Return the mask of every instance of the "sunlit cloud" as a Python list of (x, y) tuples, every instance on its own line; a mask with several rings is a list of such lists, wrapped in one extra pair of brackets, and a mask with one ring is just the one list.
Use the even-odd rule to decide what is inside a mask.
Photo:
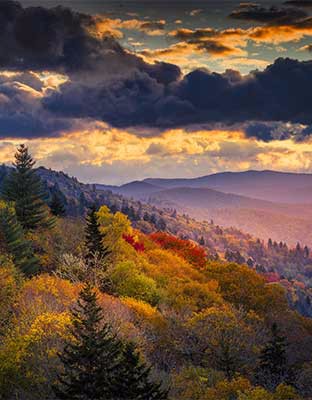
[(108, 35), (113, 37), (116, 39), (122, 39), (124, 36), (123, 30), (132, 31), (137, 31), (142, 32), (149, 36), (160, 36), (165, 34), (164, 28), (165, 30), (166, 21), (162, 19), (163, 20), (142, 20), (135, 18), (123, 20), (119, 18), (109, 18), (100, 16), (96, 16), (96, 24), (90, 30), (91, 33), (96, 36), (100, 36), (104, 37)]
[[(159, 136), (149, 137), (140, 137), (124, 130), (110, 128), (104, 124), (91, 124), (87, 130), (76, 131), (57, 138), (23, 140), (28, 145), (39, 164), (58, 170), (62, 170), (85, 181), (95, 181), (110, 184), (122, 183), (132, 179), (141, 179), (147, 176), (168, 176), (168, 170), (172, 176), (196, 176), (230, 169), (239, 171), (249, 169), (274, 169), (288, 171), (308, 171), (312, 166), (312, 141), (297, 143), (290, 139), (281, 142), (277, 140), (266, 143), (262, 141), (248, 139), (242, 130), (207, 130), (197, 129), (186, 131), (182, 129), (168, 130)], [(16, 147), (22, 140), (14, 139), (3, 141), (0, 147), (0, 162), (10, 163)]]

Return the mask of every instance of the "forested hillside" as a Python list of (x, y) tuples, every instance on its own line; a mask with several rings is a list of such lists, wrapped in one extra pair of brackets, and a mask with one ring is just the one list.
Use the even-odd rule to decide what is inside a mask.
[[(147, 234), (159, 231), (164, 231), (183, 239), (194, 241), (206, 249), (208, 258), (212, 260), (218, 259), (233, 261), (240, 264), (246, 264), (260, 273), (269, 281), (280, 282), (287, 290), (290, 304), (304, 315), (312, 316), (312, 255), (309, 247), (302, 243), (292, 246), (284, 242), (271, 240), (269, 235), (265, 241), (259, 239), (234, 227), (226, 228), (217, 224), (213, 220), (205, 221), (199, 221), (186, 214), (179, 214), (175, 209), (167, 208), (158, 208), (150, 204), (124, 197), (109, 190), (97, 189), (95, 185), (86, 185), (62, 172), (58, 172), (40, 167), (35, 172), (41, 177), (47, 193), (45, 200), (47, 204), (51, 204), (53, 197), (58, 199), (64, 209), (64, 214), (69, 218), (78, 218), (77, 224), (86, 215), (88, 208), (94, 204), (98, 207), (102, 205), (107, 205), (113, 213), (120, 211), (128, 217), (133, 227)], [(2, 165), (0, 176), (1, 183), (9, 169)]]
[[(66, 210), (58, 194), (51, 197), (49, 207), (44, 200), (44, 189), (33, 169), (33, 162), (25, 147), (20, 147), (16, 157), (16, 168), (6, 177), (2, 187), (0, 207), (1, 238), (0, 297), (1, 301), (0, 328), (0, 397), (4, 399), (44, 400), (78, 398), (100, 398), (104, 392), (110, 400), (162, 400), (214, 399), (219, 400), (298, 400), (311, 398), (312, 360), (312, 322), (289, 308), (286, 291), (280, 284), (258, 273), (256, 267), (237, 264), (243, 262), (238, 253), (226, 250), (225, 261), (207, 251), (206, 240), (224, 237), (228, 240), (239, 237), (239, 231), (221, 233), (221, 228), (209, 222), (201, 240), (202, 246), (165, 232), (148, 233), (148, 229), (159, 224), (159, 215), (166, 216), (168, 212), (143, 216), (143, 221), (133, 217), (146, 230), (134, 229), (127, 215), (104, 205), (91, 207), (84, 218), (65, 217)], [(167, 225), (183, 224), (196, 232), (196, 221), (173, 214)], [(285, 244), (278, 249), (269, 241), (269, 251), (273, 254), (286, 253)], [(241, 234), (241, 243), (254, 242), (251, 237)], [(297, 249), (296, 257), (306, 257), (306, 250)], [(78, 192), (85, 188), (75, 181)], [(73, 181), (61, 174), (62, 181)], [(258, 250), (266, 247), (258, 241)]]
[(169, 207), (174, 208), (181, 213), (186, 213), (199, 220), (213, 219), (216, 223), (225, 227), (235, 227), (240, 229), (264, 240), (270, 237), (277, 241), (286, 241), (288, 245), (295, 246), (298, 241), (311, 246), (312, 215), (311, 210), (312, 186), (312, 174), (286, 173), (271, 171), (247, 171), (243, 172), (226, 172), (189, 179), (146, 179), (142, 181), (136, 181), (120, 186), (114, 186), (96, 185), (105, 190), (109, 189), (118, 194), (154, 204), (158, 208)]

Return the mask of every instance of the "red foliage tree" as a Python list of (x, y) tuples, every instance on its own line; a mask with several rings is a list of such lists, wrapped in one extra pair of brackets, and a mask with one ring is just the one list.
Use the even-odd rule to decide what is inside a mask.
[(145, 249), (144, 244), (136, 241), (133, 235), (127, 234), (123, 234), (123, 239), (128, 243), (138, 252), (144, 252)]
[(207, 260), (207, 255), (205, 249), (199, 246), (188, 240), (184, 240), (168, 234), (163, 232), (158, 232), (148, 235), (152, 240), (163, 248), (169, 250), (171, 250), (183, 258), (187, 261), (192, 265), (198, 268), (204, 268), (206, 264)]

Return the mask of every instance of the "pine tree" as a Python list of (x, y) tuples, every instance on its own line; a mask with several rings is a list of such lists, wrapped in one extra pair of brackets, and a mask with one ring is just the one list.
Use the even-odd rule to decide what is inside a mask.
[(206, 245), (205, 244), (205, 240), (203, 236), (202, 235), (199, 241), (199, 244), (202, 246)]
[(87, 251), (85, 258), (87, 262), (90, 266), (93, 266), (96, 256), (102, 261), (106, 259), (111, 253), (108, 247), (103, 244), (104, 235), (100, 231), (100, 226), (97, 219), (96, 210), (95, 206), (92, 206), (89, 211), (86, 220), (87, 225), (85, 231), (85, 244)]
[(102, 309), (98, 306), (96, 294), (88, 283), (81, 292), (79, 296), (77, 308), (72, 311), (72, 341), (67, 343), (60, 357), (63, 367), (63, 371), (58, 378), (58, 384), (53, 387), (58, 399), (63, 400), (160, 400), (168, 399), (166, 392), (161, 391), (160, 386), (150, 380), (150, 370), (141, 362), (138, 354), (132, 344), (124, 344), (112, 334), (110, 326), (103, 323)]
[(36, 257), (34, 255), (30, 243), (25, 239), (23, 230), (17, 219), (13, 205), (8, 204), (3, 201), (0, 201), (0, 225), (2, 248), (11, 254), (15, 265), (27, 276), (30, 276), (38, 272), (39, 267), (39, 263)]
[(149, 368), (141, 361), (139, 353), (137, 352), (134, 344), (131, 342), (124, 345), (122, 368), (121, 374), (123, 378), (119, 380), (116, 395), (116, 400), (163, 400), (167, 399), (167, 391), (161, 389), (161, 385), (152, 381), (150, 377), (151, 373), (151, 369)]
[(88, 283), (80, 293), (77, 306), (72, 312), (72, 329), (71, 331), (73, 339), (67, 343), (62, 354), (59, 355), (63, 367), (63, 371), (58, 378), (58, 384), (53, 387), (57, 398), (61, 400), (115, 400), (114, 395), (115, 387), (117, 382), (118, 372), (121, 368), (122, 354), (122, 344), (112, 333), (110, 327), (106, 324), (103, 325), (103, 317), (101, 308), (97, 304), (97, 299), (96, 294)]
[(50, 204), (50, 208), (51, 212), (54, 216), (64, 216), (66, 212), (65, 209), (64, 205), (60, 197), (57, 193), (53, 193), (52, 196)]
[(287, 380), (288, 371), (286, 349), (287, 351), (287, 344), (286, 337), (280, 333), (276, 323), (273, 323), (271, 330), (271, 338), (270, 340), (263, 349), (260, 356), (260, 360), (259, 371), (265, 385), (269, 387), (274, 388), (283, 382)]
[(49, 217), (48, 208), (44, 201), (46, 195), (39, 176), (37, 176), (33, 168), (36, 163), (28, 152), (28, 148), (23, 144), (18, 147), (15, 157), (14, 170), (10, 172), (5, 180), (2, 191), (2, 197), (7, 201), (14, 202), (16, 211), (17, 219), (25, 230), (32, 230), (42, 226), (47, 227), (51, 227), (55, 221)]

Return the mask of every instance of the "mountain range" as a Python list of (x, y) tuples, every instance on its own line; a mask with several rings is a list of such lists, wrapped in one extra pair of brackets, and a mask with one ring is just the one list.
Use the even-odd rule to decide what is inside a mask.
[(121, 186), (114, 186), (96, 185), (97, 189), (110, 190), (126, 197), (147, 202), (161, 208), (174, 208), (180, 212), (201, 220), (213, 219), (216, 223), (228, 227), (233, 226), (243, 230), (263, 239), (270, 237), (274, 240), (282, 240), (292, 244), (298, 242), (312, 244), (312, 174), (288, 173), (272, 171), (247, 171), (245, 172), (226, 172), (188, 179), (161, 179), (149, 178), (142, 181), (134, 181)]

